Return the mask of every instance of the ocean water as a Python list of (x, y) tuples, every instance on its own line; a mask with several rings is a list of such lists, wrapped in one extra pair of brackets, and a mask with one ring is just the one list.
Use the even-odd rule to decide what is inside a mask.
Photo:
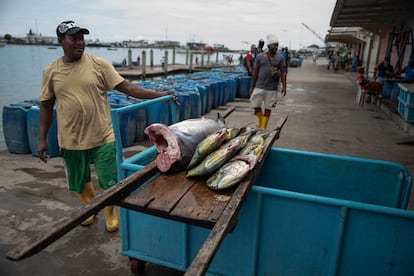
[[(4, 105), (13, 104), (24, 101), (37, 99), (39, 92), (41, 83), (42, 71), (48, 64), (62, 55), (63, 51), (59, 46), (52, 50), (47, 46), (13, 45), (7, 45), (0, 48), (0, 107), (3, 112)], [(121, 62), (124, 58), (128, 59), (128, 48), (116, 48), (116, 50), (109, 50), (104, 47), (86, 47), (85, 52), (104, 58), (109, 62)], [(145, 49), (131, 48), (132, 59), (134, 62), (139, 54), (142, 62), (142, 51), (145, 50), (147, 54), (147, 64), (149, 64), (150, 49)], [(153, 61), (155, 65), (159, 65), (163, 56), (165, 55), (165, 49), (158, 49), (154, 48), (153, 51), (154, 60)], [(6, 150), (7, 148), (3, 132), (3, 119), (0, 122), (0, 150)], [(177, 64), (185, 64), (186, 57), (185, 54), (176, 54), (175, 60)], [(172, 58), (172, 50), (168, 49), (168, 54), (170, 61)], [(215, 61), (216, 53), (209, 57), (211, 61)], [(219, 53), (219, 60), (223, 59), (223, 53)]]

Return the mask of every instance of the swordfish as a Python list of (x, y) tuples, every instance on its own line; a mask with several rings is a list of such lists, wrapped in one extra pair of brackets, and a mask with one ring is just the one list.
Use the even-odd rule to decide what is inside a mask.
[(198, 144), (209, 135), (226, 126), (224, 120), (219, 114), (217, 120), (205, 118), (195, 119), (190, 119), (179, 122), (169, 126), (158, 123), (151, 124), (144, 131), (149, 137), (150, 141), (155, 145), (159, 153), (156, 159), (157, 168), (162, 172), (178, 172), (186, 169), (191, 159)]

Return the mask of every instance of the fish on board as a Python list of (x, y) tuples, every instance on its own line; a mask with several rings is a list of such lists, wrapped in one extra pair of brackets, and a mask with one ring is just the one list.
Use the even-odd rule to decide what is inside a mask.
[(215, 190), (221, 190), (230, 188), (239, 183), (247, 174), (251, 169), (253, 169), (257, 162), (262, 159), (264, 152), (264, 139), (259, 139), (265, 135), (262, 133), (257, 133), (250, 137), (247, 144), (239, 151), (238, 155), (233, 158), (228, 162), (226, 163), (220, 168), (211, 176), (207, 179), (206, 183), (209, 188)]
[(202, 141), (198, 144), (196, 150), (195, 150), (193, 155), (187, 168), (188, 169), (189, 169), (197, 165), (210, 153), (217, 149), (223, 142), (226, 138), (228, 134), (229, 133), (227, 128), (221, 128), (214, 133), (209, 135)]
[(145, 129), (144, 133), (148, 135), (150, 140), (156, 147), (159, 153), (156, 159), (156, 165), (161, 172), (176, 172), (186, 169), (198, 144), (209, 135), (226, 126), (223, 118), (218, 115), (218, 119), (216, 120), (204, 118), (198, 119), (190, 119), (179, 122), (169, 126), (158, 123), (152, 124)]
[(234, 156), (238, 153), (237, 152), (247, 144), (249, 138), (253, 132), (248, 132), (244, 134), (236, 137), (224, 144), (218, 149), (207, 155), (201, 163), (194, 167), (190, 169), (187, 173), (187, 177), (200, 176), (205, 175), (209, 175), (213, 173)]
[(213, 173), (217, 170), (225, 163), (233, 157), (241, 148), (241, 144), (240, 140), (235, 140), (233, 139), (223, 145), (218, 149), (207, 155), (201, 163), (194, 167), (190, 169), (187, 173), (187, 177), (191, 177), (204, 175), (208, 175)]
[(227, 132), (224, 141), (228, 141), (236, 137), (237, 136), (247, 132), (252, 131), (252, 128), (247, 126), (253, 122), (249, 122), (241, 126), (236, 126), (231, 128), (227, 128)]
[(247, 155), (251, 153), (252, 151), (257, 150), (258, 150), (258, 146), (259, 147), (263, 149), (264, 147), (265, 137), (264, 139), (265, 135), (266, 134), (259, 132), (250, 137), (245, 147), (244, 147), (240, 150), (239, 155)]
[(227, 163), (223, 165), (220, 169), (207, 179), (206, 184), (210, 189), (215, 190), (222, 190), (230, 188), (234, 186), (240, 182), (255, 165), (257, 161), (257, 158), (255, 154), (248, 154), (250, 155), (237, 156), (232, 159)]
[(234, 127), (236, 128), (228, 128), (227, 127), (225, 136), (224, 141), (228, 141), (236, 137), (243, 129), (241, 128)]

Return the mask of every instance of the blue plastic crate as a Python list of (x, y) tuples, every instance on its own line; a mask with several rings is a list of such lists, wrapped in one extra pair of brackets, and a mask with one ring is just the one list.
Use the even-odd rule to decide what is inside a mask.
[[(397, 98), (393, 95), (394, 89), (395, 84), (399, 82), (401, 80), (395, 79), (385, 79), (382, 93), (382, 97), (385, 99), (391, 99), (396, 101)], [(397, 96), (398, 98), (398, 95)]]
[(247, 76), (242, 76), (238, 78), (239, 80), (239, 89), (236, 94), (236, 97), (248, 99), (250, 97), (249, 92), (251, 81), (251, 77)]
[(409, 105), (414, 105), (414, 84), (398, 83), (400, 89), (399, 94), (399, 99)]
[(398, 82), (395, 82), (392, 89), (391, 94), (391, 101), (395, 103), (399, 102), (398, 101), (398, 99), (400, 91), (400, 87)]
[(398, 110), (399, 114), (403, 117), (405, 121), (410, 122), (414, 122), (414, 105), (411, 105), (404, 101), (403, 100), (400, 96), (398, 99)]
[(28, 110), (34, 105), (26, 102), (19, 102), (21, 103), (5, 105), (2, 112), (3, 132), (8, 151), (12, 153), (26, 154), (31, 152), (29, 143), (28, 139), (27, 128), (27, 116)]
[[(31, 152), (33, 156), (38, 156), (37, 151), (39, 135), (40, 125), (39, 127), (40, 110), (40, 106), (32, 106), (27, 113), (27, 130), (28, 140)], [(50, 157), (55, 157), (60, 155), (60, 148), (59, 148), (57, 135), (58, 135), (57, 125), (56, 108), (54, 108), (53, 113), (53, 119), (47, 135), (48, 151)]]

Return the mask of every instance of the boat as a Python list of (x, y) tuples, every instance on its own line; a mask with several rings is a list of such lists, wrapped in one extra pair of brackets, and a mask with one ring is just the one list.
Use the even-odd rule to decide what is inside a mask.
[(127, 65), (127, 61), (125, 57), (122, 61), (123, 62), (112, 62), (113, 67), (126, 67)]

